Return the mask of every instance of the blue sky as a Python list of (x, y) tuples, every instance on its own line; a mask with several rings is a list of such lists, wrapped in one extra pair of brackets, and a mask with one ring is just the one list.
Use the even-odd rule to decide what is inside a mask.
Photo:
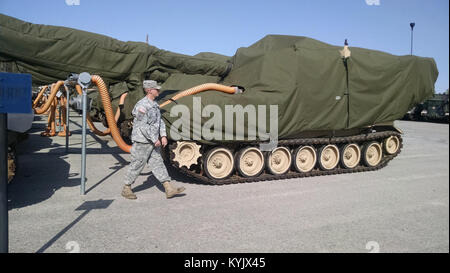
[[(278, 34), (306, 36), (334, 45), (343, 45), (344, 39), (348, 39), (350, 46), (354, 46), (384, 51), (396, 55), (408, 55), (410, 51), (410, 22), (415, 22), (413, 55), (435, 58), (439, 71), (439, 77), (436, 83), (436, 90), (440, 93), (449, 88), (449, 0), (280, 0), (276, 1), (230, 0), (223, 1), (203, 0), (162, 0), (158, 1), (118, 0), (0, 0), (0, 13), (33, 23), (63, 26), (84, 30), (109, 36), (124, 41), (145, 41), (147, 33), (150, 44), (162, 49), (190, 55), (207, 51), (232, 56), (238, 48), (248, 46), (269, 34)], [(379, 2), (379, 5), (368, 5), (366, 1)], [(67, 3), (79, 1), (79, 5), (68, 5)]]

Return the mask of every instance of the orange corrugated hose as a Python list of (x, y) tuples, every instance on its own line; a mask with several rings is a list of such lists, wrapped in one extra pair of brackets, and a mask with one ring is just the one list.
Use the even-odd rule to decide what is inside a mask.
[[(89, 126), (94, 133), (100, 136), (104, 136), (109, 135), (111, 131), (110, 128), (108, 128), (104, 131), (103, 132), (97, 129), (91, 119), (89, 115), (87, 115), (87, 121)], [(124, 104), (125, 99), (128, 93), (123, 93), (125, 94), (122, 94), (119, 100), (119, 105), (122, 104)], [(118, 108), (115, 115), (115, 118), (116, 124), (120, 115), (120, 109)], [(76, 89), (79, 95), (80, 94), (81, 96), (82, 92), (81, 87), (78, 85), (76, 85)]]
[[(205, 91), (210, 90), (214, 90), (223, 92), (231, 94), (234, 94), (236, 89), (233, 87), (218, 84), (212, 83), (204, 83), (206, 84), (199, 85), (186, 90), (178, 94), (171, 98), (172, 100), (176, 100), (181, 98), (187, 96), (199, 93)], [(160, 109), (161, 108), (171, 103), (171, 100), (168, 100), (160, 105)]]
[(121, 136), (114, 117), (113, 113), (110, 99), (108, 91), (104, 82), (101, 77), (97, 75), (92, 75), (91, 81), (97, 86), (100, 93), (108, 125), (112, 136), (117, 145), (125, 152), (129, 153), (131, 149), (131, 146), (125, 143)]
[(50, 107), (48, 117), (47, 126), (44, 132), (43, 132), (39, 135), (46, 137), (52, 137), (56, 135), (55, 116), (56, 111), (57, 98), (55, 97), (52, 102)]
[(33, 108), (35, 108), (37, 104), (41, 99), (45, 91), (48, 87), (49, 86), (43, 86), (40, 91), (38, 95), (34, 101), (32, 105)]
[[(97, 129), (91, 119), (90, 115), (88, 113), (87, 118), (87, 122), (91, 130), (97, 135), (101, 136), (105, 136), (110, 134), (110, 129), (108, 128), (104, 131), (103, 132)], [(81, 85), (76, 85), (76, 90), (78, 93), (78, 94), (82, 95), (82, 90), (80, 86)]]
[[(120, 97), (119, 102), (119, 106), (124, 104), (125, 100), (126, 97), (128, 93), (123, 93)], [(115, 116), (116, 123), (119, 120), (120, 116), (120, 108), (118, 106)]]
[(57, 104), (57, 99), (55, 96), (53, 99), (53, 102), (51, 106), (51, 129), (50, 136), (55, 136), (56, 134), (56, 112)]
[(67, 133), (70, 137), (71, 133), (67, 130), (66, 111), (67, 111), (66, 106), (67, 100), (65, 97), (61, 97), (60, 102), (60, 108), (62, 113), (61, 116), (63, 128), (63, 131), (58, 132), (58, 136), (59, 136), (65, 137)]
[(51, 129), (51, 110), (49, 110), (48, 113), (47, 121), (47, 125), (45, 131), (40, 134), (42, 136), (49, 136)]
[(42, 114), (46, 112), (50, 107), (53, 102), (53, 100), (55, 97), (60, 87), (60, 86), (64, 84), (64, 81), (58, 81), (57, 83), (52, 86), (52, 91), (51, 89), (50, 95), (43, 107), (34, 109), (35, 114)]
[(57, 98), (55, 97), (49, 108), (48, 115), (46, 130), (39, 135), (46, 137), (51, 137), (56, 135), (55, 117)]

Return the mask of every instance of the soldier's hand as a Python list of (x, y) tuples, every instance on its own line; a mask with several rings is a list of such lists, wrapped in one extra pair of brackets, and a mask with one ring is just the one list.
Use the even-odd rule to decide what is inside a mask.
[(161, 144), (160, 140), (157, 140), (154, 144), (155, 147), (157, 147), (161, 146)]
[(165, 147), (167, 145), (168, 141), (166, 137), (162, 137), (161, 140), (162, 146)]

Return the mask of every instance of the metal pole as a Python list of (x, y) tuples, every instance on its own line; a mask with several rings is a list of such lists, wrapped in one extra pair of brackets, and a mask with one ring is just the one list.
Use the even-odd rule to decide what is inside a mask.
[(70, 152), (69, 151), (69, 131), (69, 110), (70, 112), (69, 103), (69, 90), (67, 86), (65, 86), (66, 92), (66, 153)]
[(411, 50), (410, 55), (414, 54), (413, 53), (413, 31), (415, 24), (413, 21), (411, 24), (410, 22), (411, 32)]
[(0, 113), (0, 253), (8, 253), (8, 204), (7, 193), (8, 181), (7, 152), (8, 148), (7, 131), (7, 113)]
[(79, 74), (77, 81), (82, 88), (82, 146), (81, 179), (81, 195), (85, 195), (85, 191), (86, 169), (86, 126), (87, 104), (87, 89), (91, 82), (91, 76), (88, 72), (83, 72)]
[(87, 88), (83, 88), (82, 97), (82, 151), (81, 182), (81, 195), (85, 195), (85, 180), (86, 160), (86, 122), (87, 102)]

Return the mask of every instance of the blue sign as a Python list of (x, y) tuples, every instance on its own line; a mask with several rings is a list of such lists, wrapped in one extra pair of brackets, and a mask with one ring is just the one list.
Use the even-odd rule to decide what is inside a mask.
[(32, 113), (31, 101), (32, 99), (32, 82), (30, 74), (24, 74), (8, 73), (0, 72), (0, 113)]

